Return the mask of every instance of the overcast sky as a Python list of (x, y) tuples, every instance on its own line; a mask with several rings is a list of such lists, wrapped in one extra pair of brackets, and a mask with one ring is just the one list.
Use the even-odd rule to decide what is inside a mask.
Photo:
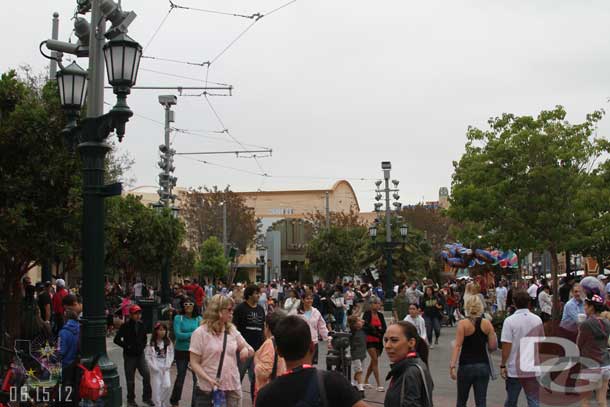
[[(209, 155), (200, 159), (254, 173), (268, 173), (269, 178), (176, 157), (176, 172), (179, 187), (229, 184), (237, 191), (328, 188), (338, 179), (348, 179), (354, 187), (362, 210), (372, 210), (375, 178), (381, 177), (380, 162), (388, 159), (393, 164), (392, 177), (400, 180), (401, 198), (404, 204), (436, 199), (439, 187), (451, 185), (452, 162), (462, 156), (467, 126), (485, 126), (488, 118), (506, 112), (535, 115), (560, 103), (567, 108), (569, 121), (577, 122), (594, 109), (607, 108), (610, 89), (610, 3), (606, 0), (431, 0), (425, 1), (299, 0), (261, 19), (210, 66), (208, 80), (234, 85), (233, 97), (210, 97), (210, 101), (232, 136), (245, 145), (272, 147), (273, 157), (259, 158), (261, 169), (253, 159)], [(174, 8), (154, 39), (150, 40), (169, 10), (168, 0), (122, 0), (123, 8), (139, 14), (128, 34), (145, 46), (144, 55), (201, 63), (213, 59), (254, 20)], [(39, 42), (50, 37), (52, 12), (60, 12), (60, 40), (69, 40), (75, 1), (12, 2), (4, 11), (0, 34), (0, 72), (28, 63), (36, 71), (45, 71), (48, 62), (38, 52)], [(136, 185), (157, 184), (158, 145), (163, 141), (163, 110), (157, 101), (158, 94), (178, 92), (133, 90), (127, 102), (137, 115), (127, 124), (127, 134), (120, 148), (134, 156)], [(209, 132), (224, 130), (204, 97), (179, 97), (174, 126), (200, 134), (174, 133), (174, 148), (179, 152), (241, 149), (227, 134)], [(144, 69), (204, 80), (206, 67), (143, 59), (137, 85), (174, 86), (202, 86), (201, 82), (157, 74)], [(289, 0), (176, 0), (176, 4), (247, 15), (269, 12)], [(607, 136), (610, 127), (608, 117), (600, 124), (599, 135)], [(105, 100), (113, 105), (116, 97), (108, 90)], [(88, 62), (81, 58), (77, 61), (85, 68)]]

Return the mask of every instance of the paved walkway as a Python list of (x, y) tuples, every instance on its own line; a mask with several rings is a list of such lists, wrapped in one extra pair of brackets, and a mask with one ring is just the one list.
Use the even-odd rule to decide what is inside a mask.
[[(456, 383), (449, 378), (449, 364), (451, 353), (451, 343), (455, 335), (455, 328), (442, 328), (439, 345), (430, 351), (430, 367), (434, 382), (434, 407), (455, 407), (456, 389)], [(487, 395), (488, 399), (487, 407), (502, 407), (505, 399), (504, 381), (500, 378), (490, 382)], [(117, 365), (121, 379), (121, 383), (124, 401), (126, 405), (126, 386), (124, 375), (122, 356), (122, 350), (112, 343), (110, 338), (107, 343), (109, 356)], [(375, 388), (365, 390), (365, 398), (371, 407), (383, 405), (385, 393), (377, 392)], [(181, 407), (190, 407), (190, 397), (192, 390), (192, 381), (191, 376), (187, 374), (183, 395), (183, 399), (180, 404)], [(389, 370), (389, 361), (384, 353), (380, 360), (380, 371), (383, 382)], [(137, 402), (140, 403), (141, 389), (142, 385), (141, 378), (136, 372), (136, 390)], [(325, 367), (326, 345), (320, 344), (320, 367)], [(251, 407), (249, 392), (244, 391), (243, 407)], [(498, 350), (493, 356), (496, 362), (496, 366), (499, 366), (500, 354)], [(527, 406), (523, 393), (519, 402), (519, 406)], [(474, 397), (471, 391), (469, 406), (474, 406)], [(243, 386), (244, 389), (249, 389), (248, 380), (246, 376)], [(175, 366), (172, 370), (172, 380), (175, 376)], [(370, 383), (374, 385), (374, 379), (372, 375)], [(368, 364), (368, 358), (365, 362), (365, 369)], [(382, 383), (385, 388), (388, 383)], [(597, 405), (593, 401), (592, 406)]]

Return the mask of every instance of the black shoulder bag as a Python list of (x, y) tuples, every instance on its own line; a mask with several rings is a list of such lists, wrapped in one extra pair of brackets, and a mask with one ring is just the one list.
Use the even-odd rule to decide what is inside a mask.
[(228, 332), (227, 334), (227, 330), (225, 327), (223, 343), (223, 347), (219, 364), (217, 371), (216, 379), (219, 381), (221, 377), (221, 375), (224, 359), (226, 348), (227, 340)]

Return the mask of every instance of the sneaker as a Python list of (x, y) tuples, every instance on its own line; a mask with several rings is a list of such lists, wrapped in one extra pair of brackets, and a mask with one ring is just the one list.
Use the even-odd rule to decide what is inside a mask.
[(364, 386), (364, 388), (371, 388), (374, 386), (370, 385), (372, 384), (366, 383), (362, 386)]
[(143, 403), (151, 407), (155, 407), (155, 403), (151, 400), (144, 400)]
[(134, 401), (128, 401), (127, 404), (128, 407), (138, 407), (138, 404)]
[(430, 344), (429, 349), (434, 349), (434, 345), (432, 344)]
[(383, 392), (385, 391), (384, 387), (380, 386), (378, 388), (377, 386), (377, 391), (379, 392)]

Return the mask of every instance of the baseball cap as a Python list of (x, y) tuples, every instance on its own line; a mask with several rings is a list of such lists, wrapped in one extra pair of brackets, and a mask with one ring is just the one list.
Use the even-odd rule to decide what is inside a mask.
[(65, 281), (62, 279), (57, 279), (56, 282), (57, 287), (65, 287)]
[(601, 274), (597, 276), (598, 280), (606, 280), (607, 278), (608, 277), (603, 274)]
[(132, 305), (129, 310), (130, 314), (135, 314), (133, 313), (141, 312), (141, 307), (137, 305)]

